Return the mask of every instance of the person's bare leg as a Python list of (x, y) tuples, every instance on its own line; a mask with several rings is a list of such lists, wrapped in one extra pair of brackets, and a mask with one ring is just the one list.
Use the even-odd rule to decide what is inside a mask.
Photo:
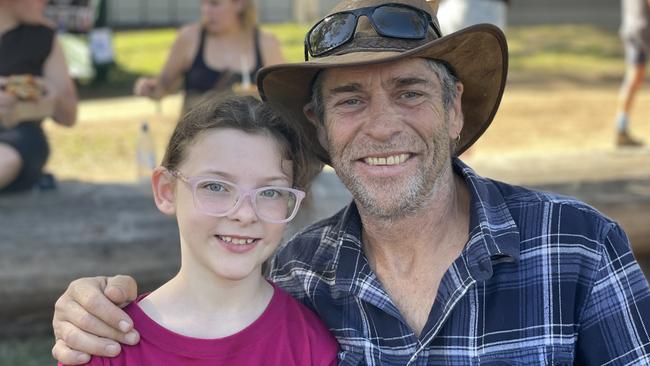
[(644, 81), (645, 75), (645, 64), (636, 64), (627, 66), (626, 72), (619, 96), (617, 112), (617, 145), (622, 146), (641, 146), (642, 142), (630, 137), (628, 130), (628, 119), (637, 93)]
[(10, 184), (17, 177), (20, 172), (23, 163), (22, 159), (17, 151), (12, 147), (6, 144), (0, 143), (0, 189), (4, 188)]

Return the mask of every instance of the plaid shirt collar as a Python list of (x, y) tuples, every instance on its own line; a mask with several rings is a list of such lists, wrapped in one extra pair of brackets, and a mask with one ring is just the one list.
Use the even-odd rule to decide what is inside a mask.
[[(498, 188), (485, 179), (479, 176), (470, 168), (455, 157), (452, 162), (455, 172), (463, 177), (471, 194), (471, 210), (469, 240), (461, 255), (465, 264), (467, 275), (476, 281), (484, 281), (492, 277), (494, 264), (505, 262), (518, 262), (520, 253), (520, 237), (519, 232)], [(362, 222), (356, 205), (353, 201), (344, 210), (331, 230), (327, 231), (325, 238), (327, 242), (336, 243), (338, 250), (333, 260), (329, 262), (329, 268), (314, 268), (315, 271), (323, 271), (335, 274), (332, 296), (337, 299), (351, 293), (375, 305), (382, 307), (386, 306), (385, 300), (374, 295), (368, 298), (364, 295), (368, 279), (376, 281), (373, 287), (381, 288), (362, 251), (361, 232)], [(394, 309), (397, 315), (399, 310)]]

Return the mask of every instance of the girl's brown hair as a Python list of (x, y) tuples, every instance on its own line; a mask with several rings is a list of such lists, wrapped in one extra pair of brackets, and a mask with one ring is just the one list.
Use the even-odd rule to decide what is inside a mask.
[(253, 97), (220, 96), (206, 99), (183, 116), (177, 125), (170, 139), (162, 161), (162, 166), (171, 170), (177, 169), (187, 156), (187, 149), (198, 136), (207, 131), (219, 128), (233, 128), (247, 133), (266, 134), (274, 138), (279, 147), (283, 158), (292, 161), (293, 167), (293, 186), (299, 189), (306, 190), (313, 179), (322, 168), (322, 164), (310, 151), (304, 144), (302, 136), (287, 120), (270, 106)]

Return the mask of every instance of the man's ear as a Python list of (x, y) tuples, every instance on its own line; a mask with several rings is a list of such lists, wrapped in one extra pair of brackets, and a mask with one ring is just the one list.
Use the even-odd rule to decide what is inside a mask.
[(453, 114), (450, 119), (449, 133), (451, 139), (456, 139), (461, 132), (464, 124), (464, 118), (462, 110), (462, 105), (461, 101), (464, 88), (462, 83), (458, 82), (456, 84), (456, 97), (452, 105), (452, 110)]
[(151, 178), (153, 194), (156, 206), (163, 214), (170, 215), (174, 215), (176, 210), (175, 197), (175, 186), (176, 180), (164, 167), (157, 167), (154, 171)]
[(322, 125), (323, 120), (322, 122), (315, 112), (314, 104), (311, 102), (306, 104), (303, 108), (303, 112), (306, 117), (313, 125), (317, 127), (321, 125)]
[(327, 150), (328, 144), (327, 135), (326, 130), (324, 126), (324, 121), (322, 121), (316, 113), (314, 107), (313, 103), (310, 102), (303, 107), (303, 112), (306, 117), (316, 128), (319, 142), (324, 149)]

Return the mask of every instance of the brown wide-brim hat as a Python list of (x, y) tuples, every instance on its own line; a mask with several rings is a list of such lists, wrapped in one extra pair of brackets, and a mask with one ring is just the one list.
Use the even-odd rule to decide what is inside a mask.
[[(316, 126), (307, 119), (302, 109), (311, 99), (313, 82), (319, 72), (327, 69), (385, 63), (416, 57), (442, 61), (452, 68), (453, 72), (463, 84), (462, 105), (464, 123), (457, 149), (458, 155), (470, 147), (485, 131), (495, 116), (505, 87), (508, 65), (508, 52), (505, 36), (498, 27), (488, 24), (475, 25), (439, 38), (430, 26), (427, 38), (420, 40), (409, 40), (383, 37), (377, 34), (365, 17), (360, 17), (353, 40), (323, 55), (302, 63), (283, 64), (266, 67), (258, 71), (257, 82), (261, 98), (287, 114), (306, 137), (307, 143), (324, 163), (331, 164), (327, 148), (320, 144)], [(436, 13), (437, 2), (432, 3), (424, 0), (344, 0), (328, 14), (365, 7), (391, 3), (405, 4), (427, 11), (437, 25)]]

